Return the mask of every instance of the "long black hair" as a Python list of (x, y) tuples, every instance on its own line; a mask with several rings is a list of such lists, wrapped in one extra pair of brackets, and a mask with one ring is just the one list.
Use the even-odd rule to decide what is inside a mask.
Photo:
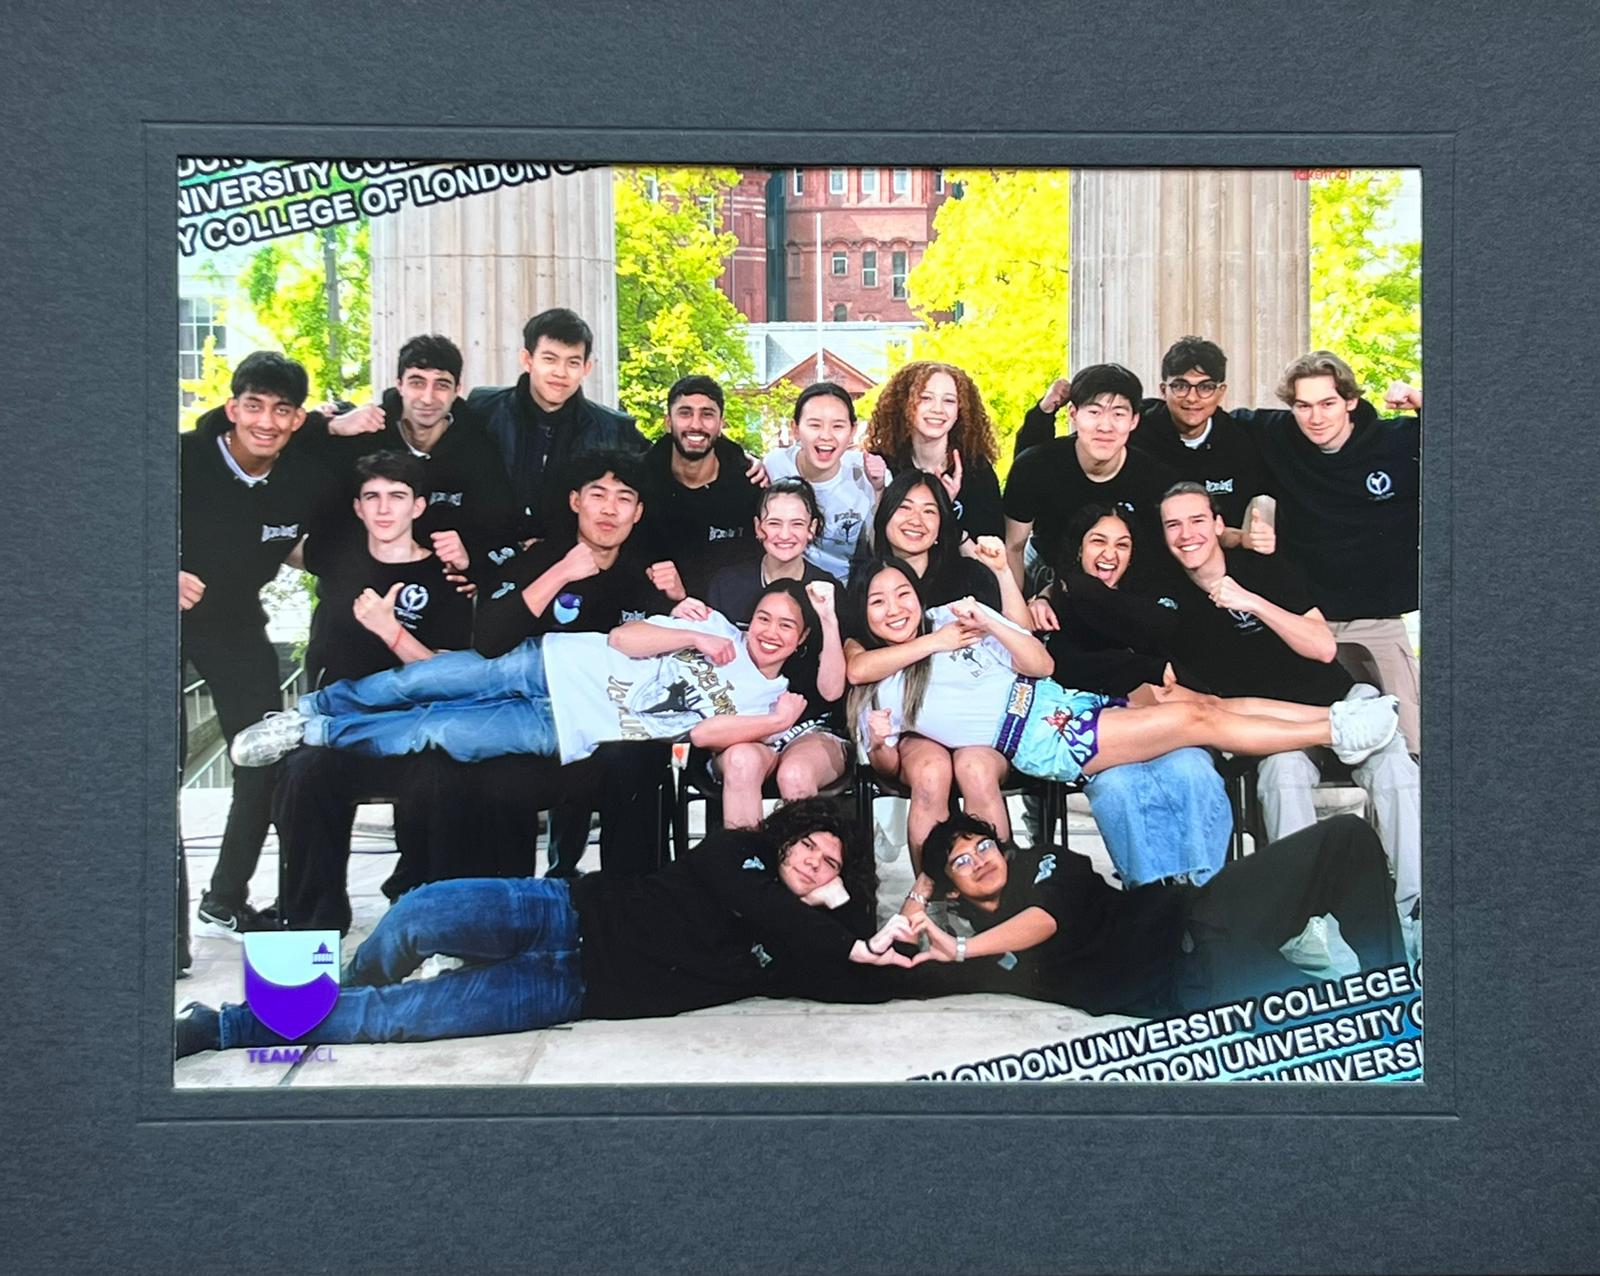
[[(890, 518), (916, 487), (926, 487), (938, 508), (939, 532), (928, 552), (928, 566), (918, 586), (919, 594), (926, 603), (929, 598), (947, 602), (946, 589), (952, 575), (959, 570), (962, 532), (952, 504), (943, 484), (937, 476), (914, 467), (898, 472), (882, 494), (874, 517), (872, 547), (875, 553), (887, 556), (897, 553), (888, 542), (887, 531)], [(948, 595), (954, 598), (967, 590)]]
[[(916, 592), (924, 613), (916, 634), (928, 633), (927, 606), (922, 583), (909, 565), (893, 554), (882, 554), (857, 565), (851, 576), (843, 610), (847, 633), (867, 649), (879, 649), (889, 644), (871, 631), (867, 618), (867, 601), (874, 579), (885, 569), (901, 573)], [(930, 660), (925, 658), (903, 669), (902, 717), (904, 730), (911, 730), (920, 712), (930, 674)], [(846, 699), (847, 724), (858, 745), (865, 747), (866, 742), (863, 724), (867, 711), (878, 707), (876, 682), (849, 687)]]

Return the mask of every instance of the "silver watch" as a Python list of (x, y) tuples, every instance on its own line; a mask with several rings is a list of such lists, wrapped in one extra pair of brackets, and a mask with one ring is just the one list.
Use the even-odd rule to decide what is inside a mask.
[(955, 947), (955, 961), (959, 963), (966, 960), (967, 939), (964, 935), (956, 938)]

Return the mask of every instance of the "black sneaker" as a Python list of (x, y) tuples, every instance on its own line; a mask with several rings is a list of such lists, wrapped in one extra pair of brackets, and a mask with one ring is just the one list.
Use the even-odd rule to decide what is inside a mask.
[(204, 1051), (220, 1049), (220, 1017), (218, 1011), (195, 1000), (187, 1004), (178, 1012), (174, 1022), (175, 1057), (181, 1059)]
[(214, 933), (220, 932), (227, 936), (238, 936), (248, 932), (275, 929), (274, 925), (263, 920), (262, 916), (246, 902), (236, 905), (224, 903), (207, 893), (202, 899), (197, 911), (198, 919)]

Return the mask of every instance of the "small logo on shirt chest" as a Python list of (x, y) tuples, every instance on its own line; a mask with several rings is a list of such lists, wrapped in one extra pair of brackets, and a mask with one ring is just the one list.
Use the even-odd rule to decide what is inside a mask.
[(451, 492), (435, 491), (430, 494), (429, 501), (430, 506), (446, 504), (458, 507), (462, 507), (464, 492)]
[(299, 523), (284, 525), (275, 525), (263, 524), (261, 530), (261, 543), (285, 540), (296, 540), (299, 535)]
[(396, 616), (402, 620), (417, 621), (429, 601), (430, 595), (426, 587), (414, 582), (403, 587), (396, 599), (395, 610)]
[(1380, 501), (1390, 499), (1393, 495), (1393, 480), (1387, 472), (1380, 470), (1375, 470), (1366, 477), (1365, 486), (1368, 493), (1376, 500)]

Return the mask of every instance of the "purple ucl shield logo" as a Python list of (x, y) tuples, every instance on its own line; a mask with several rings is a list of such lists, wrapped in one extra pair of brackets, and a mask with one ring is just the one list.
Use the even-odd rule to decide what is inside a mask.
[(299, 1038), (323, 1021), (331, 1011), (338, 997), (340, 936), (338, 930), (252, 932), (243, 935), (245, 999), (260, 1021), (270, 1030), (289, 1040)]

